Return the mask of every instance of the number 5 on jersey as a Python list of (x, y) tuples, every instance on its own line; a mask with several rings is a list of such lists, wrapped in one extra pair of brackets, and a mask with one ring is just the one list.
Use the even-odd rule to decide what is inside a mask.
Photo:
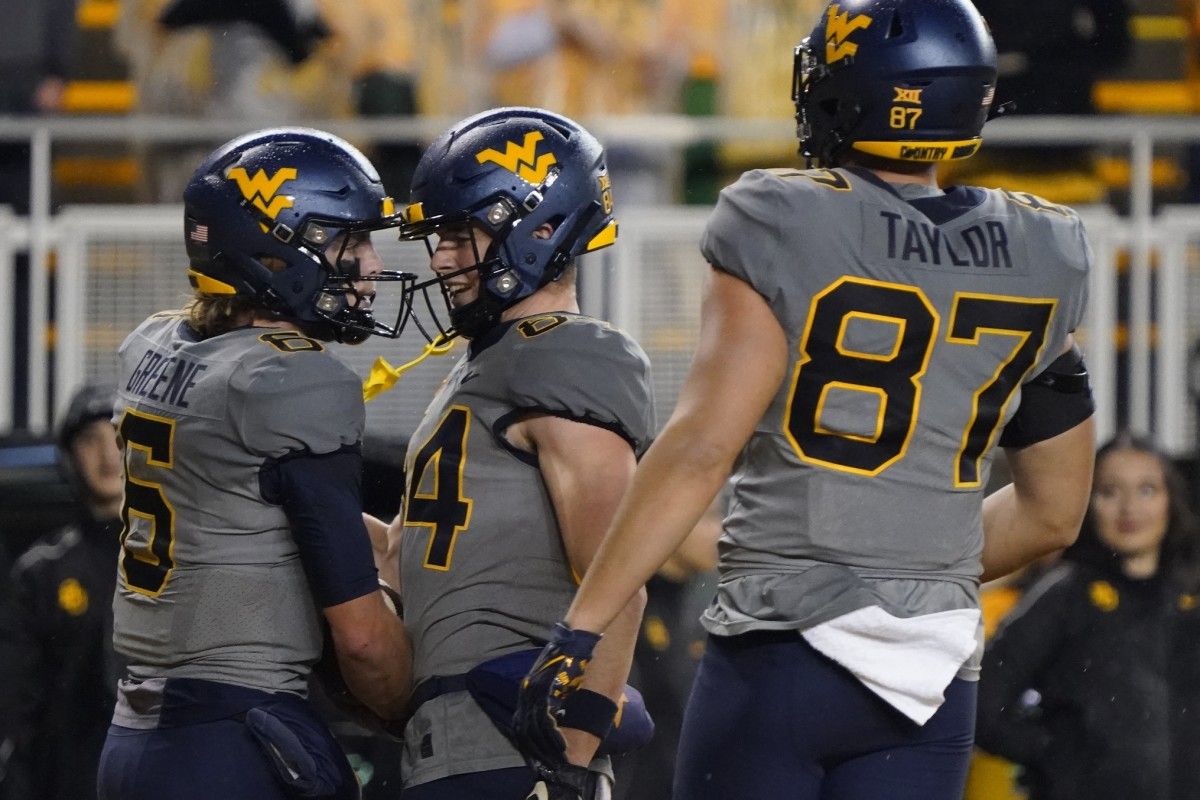
[(457, 535), (469, 527), (473, 501), (463, 495), (463, 474), (466, 464), (467, 443), (472, 415), (467, 407), (454, 405), (448, 409), (427, 441), (423, 444), (413, 460), (405, 507), (405, 525), (431, 528), (424, 563), (425, 568), (442, 571), (449, 571)]
[[(118, 431), (125, 444), (125, 462), (126, 472), (125, 497), (121, 512), (123, 527), (120, 540), (122, 548), (119, 561), (120, 574), (129, 590), (153, 597), (159, 596), (166, 587), (174, 567), (175, 511), (158, 482), (152, 480), (159, 469), (173, 469), (175, 420), (127, 408), (118, 425)], [(134, 457), (134, 451), (144, 452), (145, 469), (141, 469)], [(135, 527), (149, 531), (144, 537), (133, 535), (136, 520), (142, 522)]]

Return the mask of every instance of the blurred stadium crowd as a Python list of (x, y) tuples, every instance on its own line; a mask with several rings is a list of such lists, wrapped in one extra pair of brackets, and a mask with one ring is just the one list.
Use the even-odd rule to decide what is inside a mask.
[[(790, 117), (790, 52), (823, 4), (813, 0), (25, 0), (0, 0), (0, 114), (147, 114), (260, 122), (412, 115), (455, 118), (495, 104), (539, 105), (583, 120), (623, 115), (674, 114), (741, 118)], [(971, 800), (1021, 798), (1079, 798), (1080, 783), (1149, 770), (1162, 779), (1141, 800), (1200, 798), (1200, 603), (1196, 578), (1200, 534), (1191, 515), (1188, 478), (1148, 445), (1127, 442), (1117, 450), (1150, 457), (1150, 477), (1131, 489), (1164, 497), (1153, 568), (1139, 573), (1093, 538), (1062, 562), (1042, 564), (984, 594), (989, 631), (1017, 607), (985, 666), (979, 718), (981, 752), (967, 792)], [(0, 584), (0, 800), (86, 798), (113, 699), (113, 655), (106, 642), (112, 569), (114, 510), (102, 500), (106, 452), (90, 455), (85, 433), (101, 417), (88, 402), (87, 388), (58, 426), (57, 444), (14, 431), (0, 445), (0, 569), (10, 576)], [(1200, 5), (1193, 0), (979, 1), (1001, 49), (1001, 100), (1016, 99), (1020, 114), (1195, 113), (1200, 106)], [(703, 638), (696, 618), (711, 592), (719, 509), (714, 512), (653, 582), (633, 676), (659, 722), (656, 743), (619, 766), (619, 797), (641, 800), (667, 798), (679, 719)], [(654, 144), (613, 149), (609, 156), (623, 205), (713, 202), (719, 189), (749, 165), (795, 163), (794, 144), (724, 141), (674, 151)], [(174, 202), (203, 149), (116, 143), (62, 146), (54, 155), (54, 202)], [(998, 148), (956, 170), (955, 179), (1027, 190), (1064, 203), (1122, 202), (1130, 167), (1122, 154), (1066, 148)], [(396, 796), (395, 746), (346, 722), (339, 729), (368, 797)], [(1153, 165), (1156, 199), (1200, 200), (1199, 144), (1162, 152)], [(28, 146), (0, 145), (0, 206), (28, 207)], [(369, 462), (367, 509), (385, 518), (394, 513), (401, 481), (393, 464)], [(371, 148), (387, 186), (406, 187), (421, 149), (414, 143)], [(1125, 463), (1099, 472), (1091, 523), (1103, 539), (1101, 498), (1122, 491)], [(1113, 776), (1074, 776), (1075, 748), (1104, 748)]]
[[(202, 118), (290, 121), (388, 115), (415, 115), (451, 119), (491, 105), (535, 104), (584, 120), (622, 115), (675, 114), (787, 119), (793, 114), (786, 89), (792, 67), (786, 55), (807, 30), (821, 5), (813, 0), (325, 0), (220, 0), (52, 0), (30, 5), (13, 1), (22, 10), (1, 33), (5, 74), (21, 75), (0, 97), (3, 113), (146, 114)], [(1009, 0), (979, 0), (1001, 50), (1002, 98), (1017, 101), (1020, 114), (1150, 113), (1191, 114), (1198, 103), (1197, 13), (1192, 0), (1095, 0), (1030, 5)], [(783, 138), (777, 143), (728, 140), (674, 154), (650, 142), (612, 157), (616, 172), (627, 166), (626, 200), (712, 202), (718, 189), (750, 164), (790, 163), (795, 148)], [(173, 202), (192, 163), (175, 150), (113, 145), (64, 148), (54, 159), (58, 200)], [(972, 174), (1067, 203), (1097, 203), (1126, 186), (1130, 166), (1120, 153), (1002, 151), (972, 167)], [(1187, 149), (1155, 161), (1156, 188), (1164, 199), (1195, 197)], [(402, 185), (416, 153), (402, 147), (372, 154), (391, 181)]]

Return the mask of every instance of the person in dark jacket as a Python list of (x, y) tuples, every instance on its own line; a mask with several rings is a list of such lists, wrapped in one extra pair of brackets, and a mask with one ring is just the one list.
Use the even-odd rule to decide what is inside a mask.
[(1200, 685), (1200, 648), (1185, 641), (1188, 629), (1200, 630), (1195, 588), (1197, 521), (1187, 506), (1183, 479), (1169, 460), (1149, 443), (1124, 433), (1098, 450), (1090, 508), (1078, 541), (1027, 594), (991, 640), (985, 653), (978, 703), (977, 742), (981, 748), (1022, 765), (1030, 800), (1178, 800), (1198, 794), (1172, 794), (1172, 774), (1194, 770), (1200, 747), (1178, 739), (1180, 700)]
[(2, 800), (81, 800), (94, 797), (99, 754), (112, 715), (118, 673), (112, 648), (111, 602), (114, 589), (123, 488), (123, 470), (112, 419), (114, 392), (95, 386), (84, 386), (73, 397), (57, 434), (61, 462), (79, 495), (81, 511), (78, 521), (37, 541), (19, 557), (11, 570), (7, 595), (0, 610), (0, 790)]

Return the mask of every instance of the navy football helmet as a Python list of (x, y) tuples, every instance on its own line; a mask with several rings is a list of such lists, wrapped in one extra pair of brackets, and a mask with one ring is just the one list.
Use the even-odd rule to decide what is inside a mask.
[[(314, 336), (357, 344), (373, 334), (393, 338), (400, 335), (408, 314), (403, 300), (394, 326), (378, 322), (352, 285), (360, 278), (357, 259), (345, 257), (352, 235), (397, 226), (402, 222), (374, 167), (357, 149), (338, 137), (314, 129), (284, 128), (255, 132), (229, 142), (205, 158), (185, 188), (185, 240), (190, 263), (189, 280), (199, 295), (244, 296), (276, 315), (293, 320)], [(385, 271), (368, 276), (367, 280), (410, 282), (416, 277), (409, 273)], [(343, 233), (336, 253), (329, 246)]]
[[(568, 118), (538, 108), (506, 107), (487, 111), (457, 123), (426, 149), (415, 171), (401, 239), (424, 240), (431, 253), (437, 244), (430, 239), (447, 226), (477, 223), (493, 238), (488, 251), (477, 255), (480, 289), (479, 299), (460, 307), (452, 306), (447, 280), (462, 274), (465, 270), (416, 285), (442, 335), (476, 337), (495, 324), (504, 310), (561, 276), (575, 257), (613, 244), (618, 233), (603, 146), (588, 132)], [(430, 286), (440, 289), (449, 314), (449, 327), (439, 319), (429, 293)], [(545, 223), (554, 229), (547, 239), (533, 235)]]
[(849, 150), (872, 157), (896, 161), (935, 162), (969, 157), (979, 150), (981, 129), (988, 117), (996, 85), (996, 50), (985, 22), (969, 0), (835, 0), (828, 5), (812, 33), (795, 49), (793, 92), (802, 154), (813, 164), (836, 166)]

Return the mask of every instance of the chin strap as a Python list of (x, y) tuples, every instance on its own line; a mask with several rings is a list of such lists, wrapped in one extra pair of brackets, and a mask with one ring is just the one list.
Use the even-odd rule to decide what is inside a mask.
[(436, 337), (434, 341), (425, 345), (420, 355), (398, 367), (394, 367), (382, 356), (378, 357), (372, 366), (370, 373), (363, 383), (363, 401), (368, 402), (383, 393), (392, 389), (402, 375), (431, 356), (440, 356), (449, 353), (457, 342), (443, 334)]

